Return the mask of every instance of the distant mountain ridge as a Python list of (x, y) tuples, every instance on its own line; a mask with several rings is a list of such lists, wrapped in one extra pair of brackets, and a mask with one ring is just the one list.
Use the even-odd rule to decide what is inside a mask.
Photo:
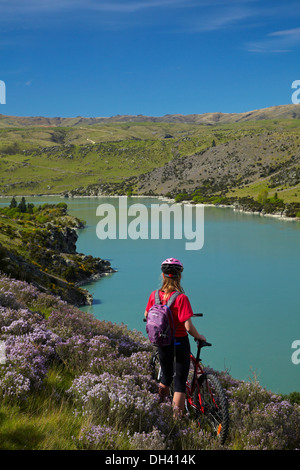
[(173, 123), (181, 123), (211, 125), (262, 120), (285, 119), (300, 119), (300, 104), (288, 104), (259, 109), (241, 113), (227, 113), (217, 112), (185, 115), (181, 114), (169, 114), (159, 117), (155, 117), (140, 115), (117, 115), (110, 117), (83, 117), (79, 116), (75, 117), (48, 117), (40, 116), (26, 117), (11, 116), (0, 114), (0, 128), (36, 126), (39, 127), (66, 127), (87, 126), (100, 124), (124, 122), (150, 122)]

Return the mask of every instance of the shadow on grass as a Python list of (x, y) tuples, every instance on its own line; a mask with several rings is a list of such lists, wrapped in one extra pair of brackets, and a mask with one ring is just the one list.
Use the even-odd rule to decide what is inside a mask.
[[(22, 424), (18, 425), (16, 424), (13, 429), (9, 429), (3, 432), (0, 432), (0, 450), (33, 450), (39, 447), (39, 445), (45, 437), (44, 433), (40, 432), (35, 426), (26, 424)], [(2, 415), (0, 419), (2, 420)]]

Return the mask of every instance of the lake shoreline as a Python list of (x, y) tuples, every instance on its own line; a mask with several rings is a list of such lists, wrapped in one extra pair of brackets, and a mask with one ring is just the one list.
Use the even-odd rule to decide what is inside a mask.
[(114, 199), (119, 198), (135, 198), (139, 199), (142, 198), (157, 199), (170, 204), (182, 204), (186, 205), (206, 207), (221, 208), (227, 208), (231, 209), (235, 212), (243, 214), (253, 215), (257, 215), (261, 217), (270, 217), (278, 220), (292, 222), (300, 222), (300, 218), (296, 217), (289, 217), (276, 213), (270, 213), (241, 209), (232, 204), (228, 205), (224, 204), (196, 203), (192, 203), (188, 201), (184, 201), (176, 202), (175, 199), (169, 198), (164, 196), (142, 195), (132, 195), (128, 196), (124, 195), (93, 195), (95, 196), (87, 195), (74, 195), (66, 197), (64, 194), (36, 194), (24, 196), (20, 195), (16, 196), (6, 196), (0, 195), (0, 200), (3, 199), (13, 197), (23, 197), (27, 198), (44, 197), (55, 197), (66, 200), (70, 197), (70, 199), (91, 199), (112, 198)]

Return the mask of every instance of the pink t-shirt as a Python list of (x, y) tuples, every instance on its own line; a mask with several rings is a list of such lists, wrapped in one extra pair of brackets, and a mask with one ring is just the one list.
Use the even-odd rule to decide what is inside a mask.
[[(176, 298), (171, 307), (171, 311), (173, 315), (173, 317), (175, 328), (175, 336), (180, 337), (187, 336), (187, 332), (184, 325), (184, 322), (193, 316), (193, 311), (190, 303), (188, 297), (184, 294), (179, 294)], [(155, 290), (150, 295), (146, 308), (147, 313), (151, 307), (155, 304)], [(160, 289), (159, 293), (160, 299), (162, 304), (165, 304), (171, 295), (172, 293), (168, 295), (166, 299), (164, 298), (164, 294)]]

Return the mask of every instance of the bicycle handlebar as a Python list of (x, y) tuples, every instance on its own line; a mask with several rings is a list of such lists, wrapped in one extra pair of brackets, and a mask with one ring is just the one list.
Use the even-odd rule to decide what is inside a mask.
[(212, 344), (202, 340), (199, 340), (195, 338), (195, 342), (197, 343), (198, 348), (202, 349), (200, 348), (207, 346), (212, 346)]
[(197, 363), (200, 359), (200, 352), (202, 347), (208, 346), (212, 346), (212, 344), (205, 341), (199, 340), (195, 338), (195, 342), (197, 343), (197, 348), (196, 361)]

